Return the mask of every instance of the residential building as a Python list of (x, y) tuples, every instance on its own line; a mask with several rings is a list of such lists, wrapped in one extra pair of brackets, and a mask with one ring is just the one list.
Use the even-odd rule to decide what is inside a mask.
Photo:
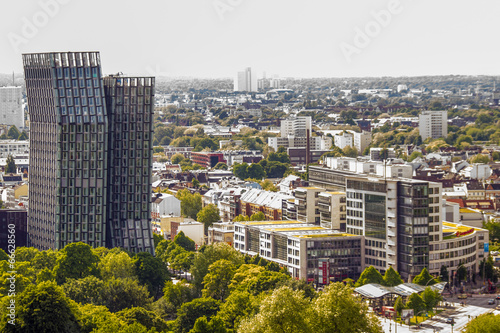
[(226, 163), (226, 160), (225, 160), (222, 152), (192, 152), (191, 155), (191, 159), (193, 163), (194, 164), (198, 164), (204, 168), (207, 169), (213, 168), (218, 162)]
[(256, 92), (258, 91), (257, 80), (257, 76), (254, 71), (252, 71), (251, 67), (247, 67), (244, 71), (238, 72), (234, 81), (234, 91), (249, 92)]
[(60, 249), (72, 242), (84, 242), (94, 247), (121, 247), (129, 251), (154, 253), (151, 228), (150, 194), (151, 188), (151, 141), (154, 94), (154, 78), (110, 76), (102, 79), (99, 52), (66, 52), (56, 53), (24, 54), (23, 59), (30, 120), (30, 184), (29, 189), (30, 207), (28, 219), (29, 245), (41, 249)]
[(342, 232), (346, 231), (346, 192), (321, 192), (318, 196), (319, 201), (318, 206), (320, 214), (320, 225), (327, 229), (337, 230)]
[(466, 179), (484, 180), (491, 176), (492, 172), (492, 171), (491, 167), (487, 164), (479, 163), (474, 163), (465, 167), (459, 171), (459, 174), (463, 176)]
[[(28, 246), (28, 234), (27, 215), (27, 211), (23, 209), (0, 209), (0, 249), (3, 249), (8, 255), (16, 248)], [(8, 243), (11, 239), (15, 240), (15, 243)], [(13, 248), (12, 245), (16, 245)]]
[(302, 148), (294, 147), (289, 149), (288, 147), (287, 152), (290, 158), (290, 163), (294, 166), (305, 165), (318, 162), (322, 155), (330, 151), (328, 150), (309, 150), (309, 161), (307, 158), (307, 148), (303, 147)]
[(427, 110), (421, 112), (419, 116), (419, 132), (422, 140), (425, 140), (430, 137), (430, 138), (434, 139), (442, 137), (446, 137), (448, 132), (447, 114), (447, 110), (437, 111), (433, 111)]
[(19, 129), (25, 128), (24, 111), (22, 100), (22, 87), (14, 87), (0, 87), (0, 124), (11, 126), (15, 126)]
[(250, 189), (241, 195), (240, 200), (240, 211), (242, 215), (250, 216), (258, 212), (263, 212), (267, 220), (282, 220), (282, 201), (285, 199), (293, 199), (293, 196), (282, 194), (281, 193), (255, 189)]
[(186, 237), (191, 239), (195, 242), (196, 248), (204, 244), (205, 244), (205, 239), (204, 224), (196, 221), (185, 221), (181, 222), (171, 221), (171, 239), (173, 240), (177, 234), (178, 234), (182, 231)]
[(295, 203), (297, 207), (297, 220), (303, 222), (320, 225), (319, 199), (319, 193), (326, 191), (322, 188), (316, 187), (300, 187), (295, 190)]
[(215, 222), (212, 226), (208, 228), (208, 244), (211, 244), (219, 242), (224, 242), (233, 247), (234, 233), (234, 224), (231, 222)]
[(237, 163), (257, 163), (263, 159), (263, 155), (262, 155), (261, 151), (255, 150), (224, 150), (219, 152), (222, 153), (227, 165), (232, 166)]
[[(286, 137), (268, 137), (268, 145), (276, 151), (281, 145), (285, 148), (303, 148), (307, 147), (308, 142), (307, 137), (301, 137), (290, 136)], [(329, 150), (332, 145), (332, 138), (324, 136), (325, 137), (314, 137), (310, 136), (309, 139), (309, 150)]]
[(258, 254), (264, 258), (287, 268), (292, 277), (312, 282), (319, 287), (333, 282), (342, 281), (347, 278), (357, 279), (362, 271), (363, 265), (364, 242), (362, 236), (351, 235), (313, 225), (302, 223), (298, 221), (266, 221), (262, 222), (235, 222), (234, 248), (242, 253), (254, 256)]
[(307, 137), (307, 133), (312, 133), (312, 118), (309, 116), (299, 116), (299, 117), (287, 119), (281, 121), (281, 125), (280, 136), (283, 137), (293, 136), (296, 137)]
[(371, 133), (367, 131), (362, 131), (361, 133), (357, 132), (353, 132), (353, 142), (354, 146), (357, 150), (360, 155), (363, 154), (364, 150), (369, 146), (372, 140), (371, 137)]
[(262, 117), (262, 110), (260, 109), (248, 109), (246, 110), (231, 110), (231, 116), (236, 117), (240, 116), (240, 115), (246, 118), (247, 117)]
[[(392, 159), (396, 158), (396, 154), (394, 148), (386, 148), (388, 149), (382, 148), (370, 148), (370, 159), (373, 161), (381, 161), (387, 159)], [(384, 159), (384, 154), (386, 155)]]
[[(19, 155), (27, 155), (29, 152), (29, 141), (27, 140), (0, 140), (0, 157), (5, 158), (6, 158), (10, 155), (14, 156)], [(0, 120), (1, 118), (1, 113), (0, 115)]]
[(165, 193), (155, 193), (152, 195), (151, 210), (151, 215), (152, 219), (158, 219), (164, 216), (181, 216), (181, 209), (180, 200), (175, 197), (174, 195)]
[(173, 155), (178, 154), (178, 153), (189, 159), (191, 158), (191, 152), (193, 151), (194, 147), (184, 147), (166, 146), (161, 146), (164, 148), (164, 152), (167, 158), (171, 159)]
[(344, 132), (338, 134), (334, 136), (334, 145), (339, 148), (343, 149), (348, 146), (350, 147), (354, 147), (353, 140), (353, 135), (352, 133), (348, 133), (344, 131)]

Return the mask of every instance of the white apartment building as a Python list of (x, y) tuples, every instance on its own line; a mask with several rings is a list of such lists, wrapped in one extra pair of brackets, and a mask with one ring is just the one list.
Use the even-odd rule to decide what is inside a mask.
[(22, 87), (0, 87), (0, 124), (4, 124), (10, 126), (15, 125), (18, 129), (25, 128), (24, 117), (24, 111), (22, 103)]
[(157, 193), (153, 194), (151, 206), (151, 214), (153, 219), (158, 219), (164, 216), (181, 216), (181, 211), (180, 200), (173, 195), (165, 193)]
[(447, 110), (439, 111), (427, 111), (422, 111), (419, 117), (419, 131), (423, 141), (424, 140), (430, 137), (430, 138), (434, 139), (447, 136), (447, 130), (448, 126), (447, 119)]
[[(285, 148), (302, 148), (307, 146), (307, 137), (300, 137), (291, 136), (287, 137), (268, 137), (268, 145), (276, 151), (281, 145)], [(332, 138), (326, 136), (318, 137), (320, 136), (312, 137), (309, 138), (310, 150), (329, 150), (332, 145)]]
[(343, 149), (348, 146), (353, 147), (354, 147), (353, 142), (353, 135), (354, 134), (350, 133), (343, 132), (339, 134), (334, 136), (334, 142), (335, 146), (341, 148), (339, 149)]
[(360, 133), (357, 132), (353, 132), (353, 142), (354, 146), (358, 151), (359, 154), (362, 154), (365, 149), (370, 145), (371, 141), (371, 133), (369, 132), (364, 131)]

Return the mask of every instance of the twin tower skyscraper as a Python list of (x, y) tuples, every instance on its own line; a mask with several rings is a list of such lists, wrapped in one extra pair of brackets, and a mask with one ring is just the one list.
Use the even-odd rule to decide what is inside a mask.
[(66, 52), (25, 54), (23, 58), (28, 106), (30, 134), (28, 244), (42, 250), (49, 249), (60, 249), (72, 242), (84, 242), (94, 247), (120, 247), (133, 252), (155, 252), (152, 238), (150, 205), (151, 187), (152, 129), (154, 101), (154, 77), (125, 77), (120, 75), (102, 76), (99, 52)]

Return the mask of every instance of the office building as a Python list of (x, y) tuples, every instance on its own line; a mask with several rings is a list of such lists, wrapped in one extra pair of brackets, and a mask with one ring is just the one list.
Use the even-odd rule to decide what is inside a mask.
[(193, 163), (194, 164), (198, 164), (204, 168), (207, 169), (213, 168), (218, 162), (226, 163), (226, 160), (224, 158), (224, 154), (221, 152), (191, 152), (191, 159)]
[(346, 192), (321, 192), (318, 196), (318, 205), (320, 216), (320, 225), (325, 228), (334, 230), (338, 230), (344, 232), (346, 231)]
[(293, 278), (305, 279), (319, 286), (327, 285), (332, 282), (342, 281), (347, 278), (357, 279), (362, 271), (363, 267), (364, 245), (363, 236), (359, 236), (342, 233), (317, 226), (296, 221), (264, 221), (260, 222), (234, 222), (234, 248), (244, 254), (255, 255), (259, 254), (263, 258), (275, 262), (287, 268)]
[(448, 123), (447, 122), (447, 111), (428, 111), (422, 111), (419, 117), (419, 129), (420, 135), (423, 140), (430, 138), (434, 139), (447, 136)]
[(295, 190), (295, 203), (297, 207), (297, 220), (303, 222), (320, 225), (319, 200), (319, 194), (325, 191), (324, 189), (317, 187), (300, 187)]
[[(276, 151), (281, 145), (285, 148), (305, 148), (307, 145), (307, 137), (300, 137), (291, 136), (287, 137), (268, 137), (268, 145)], [(318, 136), (314, 137), (309, 137), (309, 150), (329, 150), (332, 145), (332, 138), (325, 136), (321, 137)]]
[(0, 87), (0, 124), (11, 126), (13, 125), (20, 129), (25, 127), (24, 115), (24, 111), (22, 103), (22, 87)]
[(29, 141), (27, 140), (19, 140), (21, 141), (13, 140), (1, 140), (0, 143), (0, 158), (6, 158), (10, 155), (14, 156), (19, 155), (28, 155), (29, 151)]
[(240, 72), (238, 72), (236, 77), (234, 81), (234, 91), (249, 92), (256, 92), (258, 91), (257, 80), (257, 76), (253, 70), (249, 67), (247, 67), (244, 71)]
[(118, 246), (133, 252), (147, 251), (154, 254), (151, 229), (150, 184), (151, 174), (151, 142), (154, 87), (154, 78), (110, 76), (102, 79), (99, 52), (23, 54), (27, 95), (30, 114), (30, 207), (28, 219), (29, 245), (42, 249), (59, 249), (72, 242), (82, 241), (94, 247), (104, 246), (113, 247)]

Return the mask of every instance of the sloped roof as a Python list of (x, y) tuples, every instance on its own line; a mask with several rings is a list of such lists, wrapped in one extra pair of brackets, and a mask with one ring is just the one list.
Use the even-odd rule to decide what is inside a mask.
[[(404, 283), (393, 287), (389, 287), (383, 286), (379, 284), (367, 284), (360, 287), (354, 289), (354, 291), (363, 296), (369, 298), (378, 298), (383, 297), (387, 295), (394, 294), (401, 296), (409, 296), (414, 293), (419, 293), (423, 292), (426, 288), (425, 286), (421, 286), (413, 283)], [(446, 282), (441, 282), (430, 286), (430, 288), (441, 293), (444, 289)]]

